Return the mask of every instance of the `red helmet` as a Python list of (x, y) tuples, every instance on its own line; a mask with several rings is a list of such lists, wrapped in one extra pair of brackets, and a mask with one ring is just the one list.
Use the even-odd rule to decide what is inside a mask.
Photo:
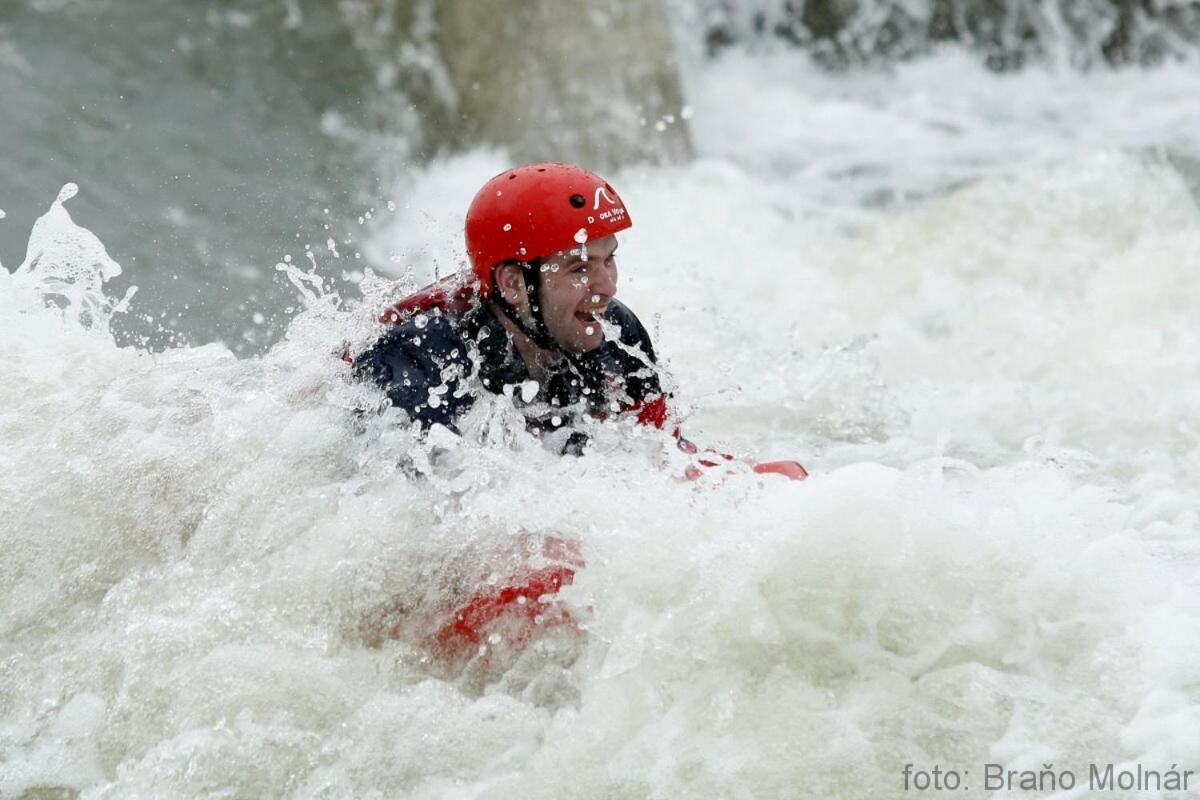
[(623, 202), (611, 185), (596, 175), (580, 167), (561, 163), (540, 163), (510, 169), (491, 179), (477, 193), (467, 212), (465, 227), (467, 251), (484, 295), (491, 293), (494, 266), (513, 259), (526, 262), (545, 257), (583, 242), (600, 238), (628, 228), (633, 224)]

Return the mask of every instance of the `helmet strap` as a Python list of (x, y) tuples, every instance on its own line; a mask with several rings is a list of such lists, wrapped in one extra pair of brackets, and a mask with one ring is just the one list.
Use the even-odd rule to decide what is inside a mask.
[(533, 321), (532, 325), (525, 321), (514, 306), (506, 300), (501, 292), (493, 292), (491, 298), (504, 315), (527, 337), (542, 350), (560, 354), (569, 371), (584, 389), (584, 396), (590, 394), (588, 405), (597, 408), (605, 395), (602, 386), (603, 376), (591, 354), (576, 355), (565, 350), (553, 339), (545, 323), (540, 301), (542, 263), (539, 258), (529, 262), (518, 262), (523, 270), (524, 282)]
[[(533, 321), (532, 326), (523, 320), (517, 309), (499, 292), (494, 292), (492, 299), (505, 315), (525, 335), (540, 348), (554, 352), (564, 352), (551, 335), (545, 323), (540, 300), (540, 285), (541, 259), (535, 259), (530, 262), (518, 262), (522, 269), (527, 296)], [(497, 271), (504, 264), (496, 266)]]

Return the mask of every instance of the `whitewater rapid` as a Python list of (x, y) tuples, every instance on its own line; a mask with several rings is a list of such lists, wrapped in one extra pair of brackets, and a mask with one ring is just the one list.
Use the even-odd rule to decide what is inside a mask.
[[(285, 339), (260, 358), (239, 359), (221, 344), (153, 352), (115, 346), (103, 322), (119, 299), (98, 296), (113, 267), (102, 246), (56, 203), (38, 267), (0, 272), (0, 598), (0, 797), (78, 797), (846, 798), (902, 796), (903, 766), (1085, 770), (1092, 762), (1200, 769), (1199, 323), (1200, 215), (1186, 162), (1200, 157), (1195, 69), (995, 76), (950, 53), (889, 72), (829, 76), (795, 61), (723, 60), (689, 79), (700, 160), (685, 167), (632, 169), (614, 177), (636, 223), (620, 245), (621, 296), (649, 325), (694, 439), (765, 458), (800, 458), (813, 475), (800, 485), (742, 470), (683, 483), (684, 458), (665, 434), (603, 427), (587, 456), (563, 460), (540, 447), (502, 400), (478, 408), (464, 437), (421, 441), (392, 413), (360, 415), (380, 400), (334, 355), (377, 334), (370, 312), (395, 290), (387, 280), (367, 280), (367, 302), (343, 301), (315, 284), (341, 265), (327, 250), (292, 255), (306, 293)], [(589, 564), (562, 594), (583, 620), (585, 636), (546, 642), (500, 673), (442, 674), (414, 637), (378, 642), (379, 619), (398, 607), (416, 614), (505, 569), (514, 542), (544, 534), (577, 540)], [(396, 209), (364, 247), (379, 266), (422, 279), (456, 264), (455, 218), (478, 183), (503, 167), (504, 154), (483, 152), (438, 162), (397, 187)], [(71, 263), (74, 303), (44, 272)]]

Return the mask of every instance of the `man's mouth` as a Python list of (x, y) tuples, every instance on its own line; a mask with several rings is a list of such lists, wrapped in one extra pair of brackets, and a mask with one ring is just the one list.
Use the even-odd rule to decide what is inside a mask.
[(603, 309), (596, 309), (598, 310), (581, 311), (577, 311), (574, 316), (581, 322), (588, 324), (595, 324), (603, 317), (604, 311)]

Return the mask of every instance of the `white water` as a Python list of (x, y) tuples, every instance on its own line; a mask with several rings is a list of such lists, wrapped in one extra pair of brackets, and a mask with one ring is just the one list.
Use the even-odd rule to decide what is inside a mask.
[[(329, 354), (346, 338), (361, 346), (373, 333), (365, 309), (338, 310), (316, 291), (282, 343), (261, 359), (239, 360), (219, 345), (154, 354), (114, 348), (100, 321), (44, 307), (38, 269), (0, 276), (0, 453), (5, 479), (0, 490), (0, 797), (60, 786), (85, 797), (899, 797), (902, 765), (1074, 769), (1110, 761), (1200, 769), (1200, 521), (1197, 517), (1200, 213), (1183, 177), (1162, 156), (1200, 157), (1196, 70), (994, 77), (949, 54), (884, 75), (824, 76), (796, 62), (789, 82), (776, 64), (729, 60), (693, 76), (694, 125), (704, 157), (693, 166), (614, 175), (637, 225), (621, 243), (622, 296), (646, 320), (692, 414), (685, 428), (702, 442), (806, 462), (814, 476), (802, 485), (740, 473), (681, 484), (682, 456), (650, 432), (600, 431), (595, 453), (559, 460), (518, 431), (502, 402), (474, 416), (473, 438), (511, 439), (511, 445), (445, 441), (435, 455), (387, 415), (358, 423), (351, 409), (372, 399)], [(446, 679), (410, 639), (370, 647), (371, 621), (394, 602), (419, 611), (445, 601), (524, 533), (560, 533), (580, 542), (589, 564), (564, 595), (586, 620), (588, 636), (530, 652), (507, 673)], [(372, 244), (422, 271), (457, 259), (453, 217), (504, 156), (480, 153), (435, 167), (398, 189), (395, 226)], [(81, 243), (83, 234), (59, 216), (56, 242)], [(415, 479), (396, 466), (407, 455), (427, 477)]]

